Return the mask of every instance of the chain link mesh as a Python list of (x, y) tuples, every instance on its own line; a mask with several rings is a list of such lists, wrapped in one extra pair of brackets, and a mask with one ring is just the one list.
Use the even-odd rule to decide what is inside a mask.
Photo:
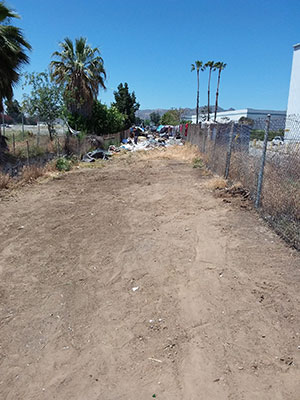
[[(261, 214), (281, 236), (296, 248), (300, 250), (300, 121), (292, 116), (285, 118), (271, 118), (267, 146), (260, 205), (259, 210)], [(254, 202), (258, 194), (257, 189), (258, 177), (262, 162), (263, 150), (263, 141), (265, 133), (266, 119), (261, 119), (250, 125), (229, 122), (225, 123), (190, 125), (186, 140), (193, 144), (197, 145), (205, 160), (209, 169), (220, 175), (226, 175), (226, 165), (228, 169), (228, 179), (233, 182), (239, 182), (250, 192), (250, 197)]]
[[(68, 129), (64, 126), (56, 126), (52, 141), (50, 139), (47, 127), (43, 126), (39, 128), (36, 126), (25, 126), (24, 132), (21, 125), (9, 128), (5, 127), (5, 136), (0, 134), (0, 172), (7, 174), (13, 177), (19, 175), (25, 166), (33, 166), (42, 167), (49, 161), (53, 159), (67, 154), (76, 156), (80, 159), (85, 154), (95, 146), (91, 139), (93, 137), (84, 135), (78, 136), (72, 136), (68, 134)], [(124, 138), (128, 137), (130, 131), (122, 131), (122, 132), (101, 136), (106, 144), (119, 142)], [(5, 149), (5, 143), (7, 146)]]

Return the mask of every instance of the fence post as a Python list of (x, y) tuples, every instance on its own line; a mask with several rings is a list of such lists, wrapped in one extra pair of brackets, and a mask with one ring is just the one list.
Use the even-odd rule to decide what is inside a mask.
[(26, 140), (27, 154), (27, 163), (28, 167), (30, 163), (29, 160), (29, 144), (28, 140)]
[(260, 170), (258, 176), (257, 188), (257, 192), (255, 204), (255, 207), (258, 208), (260, 207), (261, 195), (263, 179), (265, 162), (266, 158), (267, 145), (270, 127), (270, 122), (271, 116), (269, 113), (267, 116), (265, 128), (265, 132), (263, 146), (263, 150)]
[(22, 112), (22, 135), (23, 141), (25, 136), (24, 127), (24, 115)]
[(78, 136), (77, 137), (77, 154), (80, 160), (80, 154), (81, 156), (80, 151), (80, 140)]
[(2, 117), (2, 122), (3, 136), (5, 136), (5, 121), (4, 114), (4, 110), (3, 108)]
[(228, 179), (230, 166), (231, 159), (232, 147), (234, 132), (234, 122), (232, 122), (230, 131), (228, 147), (227, 151), (226, 162), (225, 173), (224, 175), (225, 179)]
[(203, 132), (203, 138), (202, 149), (202, 153), (205, 153), (206, 152), (206, 148), (207, 132), (207, 126), (204, 125), (204, 128), (202, 128)]
[(37, 125), (37, 146), (39, 146), (40, 142), (40, 123), (38, 120)]
[(58, 134), (57, 137), (57, 156), (60, 157), (60, 144)]
[[(217, 143), (219, 132), (219, 125), (215, 125), (213, 128), (213, 148), (212, 155), (213, 169), (217, 168), (216, 167), (216, 156), (215, 158)], [(217, 162), (218, 164), (218, 161)]]
[(13, 130), (13, 154), (15, 154), (15, 134)]

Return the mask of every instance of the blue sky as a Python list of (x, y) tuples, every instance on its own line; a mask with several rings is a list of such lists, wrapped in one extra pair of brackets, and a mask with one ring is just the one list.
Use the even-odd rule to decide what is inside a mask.
[[(229, 64), (222, 75), (219, 105), (224, 108), (245, 108), (286, 109), (292, 59), (293, 44), (300, 42), (299, 22), (300, 18), (300, 0), (210, 0), (188, 0), (184, 1), (170, 0), (50, 0), (7, 0), (7, 4), (18, 12), (22, 18), (17, 24), (22, 28), (27, 39), (33, 47), (30, 57), (30, 64), (23, 71), (42, 71), (48, 67), (53, 51), (58, 50), (58, 43), (68, 36), (73, 39), (80, 36), (87, 37), (90, 44), (94, 47), (100, 47), (108, 76), (106, 92), (100, 91), (100, 101), (109, 104), (113, 99), (113, 92), (120, 82), (128, 82), (130, 90), (134, 90), (142, 108), (195, 107), (196, 74), (190, 72), (190, 64), (196, 60), (209, 60), (222, 61)], [(205, 104), (206, 100), (207, 72), (203, 72), (201, 76), (200, 104)], [(22, 89), (20, 85), (14, 92), (17, 99), (22, 99)], [(214, 91), (216, 74), (213, 78), (212, 91)]]

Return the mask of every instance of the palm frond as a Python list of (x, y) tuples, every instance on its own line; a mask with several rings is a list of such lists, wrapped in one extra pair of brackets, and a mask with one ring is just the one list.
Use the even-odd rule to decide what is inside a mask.
[(20, 69), (25, 64), (29, 62), (29, 59), (26, 50), (31, 50), (31, 47), (24, 37), (21, 29), (14, 26), (10, 25), (10, 18), (20, 18), (15, 12), (5, 6), (5, 5), (2, 1), (0, 4), (0, 80), (0, 111), (2, 108), (3, 98), (11, 99), (14, 85), (18, 82)]
[(12, 10), (5, 6), (5, 5), (2, 1), (0, 4), (0, 23), (1, 23), (6, 20), (4, 19), (15, 18), (20, 18), (20, 16)]
[(51, 61), (50, 65), (53, 79), (55, 79), (57, 83), (64, 84), (68, 93), (67, 96), (72, 99), (69, 103), (70, 109), (77, 112), (84, 113), (91, 111), (93, 101), (98, 97), (99, 88), (106, 89), (105, 84), (106, 74), (103, 59), (98, 48), (93, 48), (87, 43), (87, 39), (83, 37), (78, 37), (73, 44), (72, 39), (65, 38), (64, 42), (60, 43), (61, 52), (55, 51), (52, 56), (56, 59)]

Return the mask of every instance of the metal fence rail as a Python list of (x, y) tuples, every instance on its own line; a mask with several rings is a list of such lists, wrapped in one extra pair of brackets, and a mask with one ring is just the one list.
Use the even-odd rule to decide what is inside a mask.
[[(51, 159), (67, 155), (74, 155), (80, 159), (86, 153), (96, 146), (91, 142), (91, 136), (73, 136), (68, 134), (66, 130), (57, 132), (50, 141), (49, 132), (41, 129), (34, 132), (26, 127), (23, 133), (22, 129), (16, 129), (13, 127), (5, 131), (6, 142), (8, 146), (8, 150), (3, 149), (0, 145), (0, 172), (8, 174), (14, 177), (19, 175), (25, 166), (33, 166), (42, 167)], [(121, 132), (101, 136), (105, 145), (107, 146), (112, 143), (116, 144), (129, 136), (129, 129)], [(3, 131), (0, 138), (3, 142)]]
[(255, 130), (253, 126), (236, 123), (223, 123), (190, 125), (187, 135), (187, 141), (198, 146), (206, 162), (208, 168), (232, 182), (238, 182), (249, 191), (250, 197), (261, 214), (274, 228), (281, 236), (296, 248), (300, 250), (300, 122), (294, 117), (289, 117), (285, 119), (272, 118), (272, 116), (268, 116), (255, 125)]

